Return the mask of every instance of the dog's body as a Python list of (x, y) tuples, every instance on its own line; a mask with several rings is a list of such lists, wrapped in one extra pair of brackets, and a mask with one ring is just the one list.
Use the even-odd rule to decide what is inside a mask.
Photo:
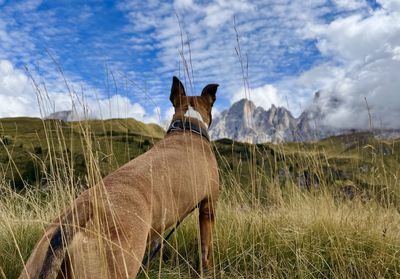
[[(205, 137), (187, 130), (172, 129), (163, 140), (157, 143), (151, 150), (129, 162), (105, 178), (102, 183), (82, 193), (76, 200), (73, 208), (48, 228), (43, 238), (39, 241), (19, 278), (135, 278), (141, 267), (141, 263), (149, 240), (159, 238), (164, 231), (186, 217), (195, 207), (199, 205), (199, 217), (203, 268), (208, 268), (211, 263), (211, 239), (215, 205), (219, 191), (219, 185), (217, 165), (209, 142)], [(190, 122), (202, 129), (211, 122), (211, 108), (215, 99), (216, 85), (212, 85), (201, 97), (186, 97), (181, 83), (174, 77), (170, 98), (175, 108), (174, 120)], [(192, 118), (186, 114), (190, 107), (200, 114), (200, 118)], [(210, 100), (209, 108), (205, 107)]]

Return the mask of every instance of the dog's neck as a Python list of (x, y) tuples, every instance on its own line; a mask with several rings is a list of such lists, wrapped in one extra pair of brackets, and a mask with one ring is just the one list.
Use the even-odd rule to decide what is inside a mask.
[(208, 129), (208, 125), (204, 121), (200, 113), (192, 108), (194, 107), (189, 106), (188, 110), (186, 111), (184, 115), (175, 115), (172, 120), (170, 125), (167, 131), (167, 134), (176, 131), (190, 130), (190, 131), (203, 137), (208, 141), (211, 141), (207, 131)]
[(210, 142), (210, 138), (206, 128), (196, 119), (192, 118), (184, 118), (184, 120), (176, 119), (172, 120), (172, 121), (166, 133), (167, 135), (173, 132), (180, 131), (189, 131), (198, 135), (204, 138), (209, 142)]
[(200, 113), (193, 108), (193, 107), (189, 105), (188, 110), (185, 112), (184, 117), (187, 118), (197, 119), (199, 122), (199, 123), (203, 125), (208, 129), (208, 126), (204, 121)]

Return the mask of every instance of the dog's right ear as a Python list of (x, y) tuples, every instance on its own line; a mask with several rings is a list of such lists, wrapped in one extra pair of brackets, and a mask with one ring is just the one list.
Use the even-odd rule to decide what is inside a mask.
[(173, 76), (173, 80), (171, 89), (170, 100), (172, 104), (173, 104), (175, 108), (179, 103), (182, 97), (186, 95), (184, 87), (180, 80), (175, 76)]
[(216, 95), (217, 89), (219, 85), (217, 84), (208, 84), (202, 91), (201, 95), (202, 97), (206, 97), (212, 107), (216, 99)]

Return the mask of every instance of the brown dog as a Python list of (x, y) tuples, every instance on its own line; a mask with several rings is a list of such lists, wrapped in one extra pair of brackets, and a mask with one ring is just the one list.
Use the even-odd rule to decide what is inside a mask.
[(186, 96), (182, 83), (174, 76), (170, 98), (175, 110), (171, 125), (164, 139), (147, 152), (131, 161), (103, 179), (102, 183), (84, 192), (75, 200), (73, 208), (58, 218), (47, 230), (45, 234), (37, 244), (19, 278), (135, 278), (140, 269), (148, 241), (159, 238), (164, 231), (186, 217), (195, 207), (199, 206), (199, 218), (201, 240), (202, 264), (203, 269), (209, 269), (212, 259), (211, 244), (215, 205), (219, 192), (219, 181), (216, 160), (210, 145), (207, 129), (211, 122), (211, 111), (218, 85), (210, 84), (203, 89), (201, 96), (192, 97)]

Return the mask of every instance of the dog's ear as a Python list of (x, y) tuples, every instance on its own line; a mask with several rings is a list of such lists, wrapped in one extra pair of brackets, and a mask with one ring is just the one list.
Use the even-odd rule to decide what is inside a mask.
[(205, 86), (203, 90), (202, 91), (201, 95), (202, 97), (206, 97), (209, 102), (210, 102), (211, 106), (213, 105), (216, 99), (216, 95), (217, 89), (219, 85), (217, 84), (210, 84), (206, 86)]
[(184, 87), (181, 81), (175, 76), (173, 76), (173, 80), (171, 89), (170, 100), (174, 106), (176, 106), (180, 100), (181, 97), (186, 95)]

